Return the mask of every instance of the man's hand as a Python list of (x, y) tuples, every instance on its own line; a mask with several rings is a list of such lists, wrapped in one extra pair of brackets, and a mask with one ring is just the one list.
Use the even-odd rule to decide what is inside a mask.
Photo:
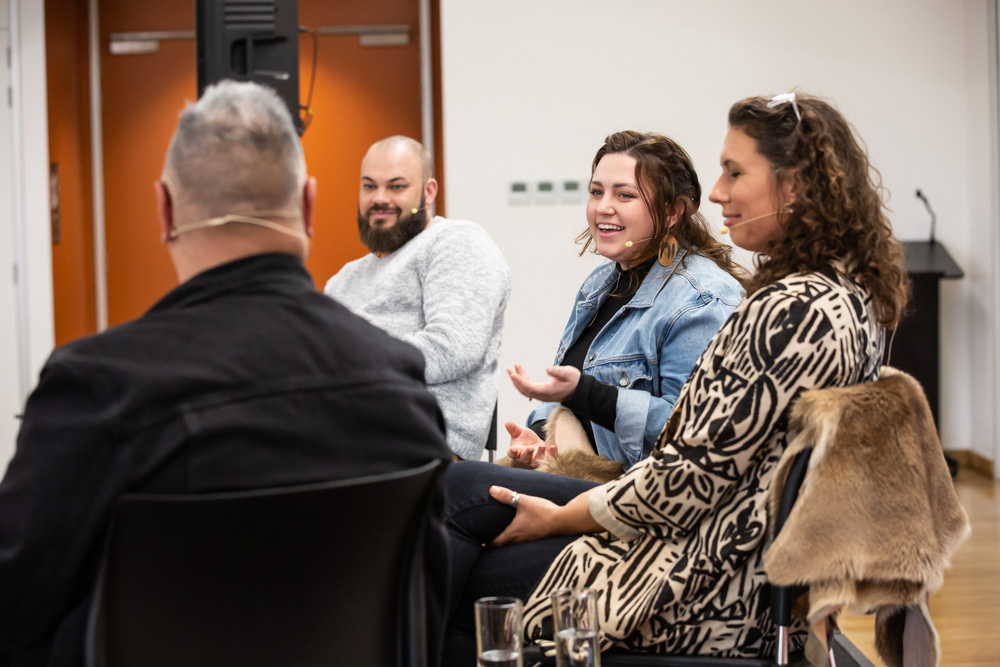
[(545, 456), (555, 455), (556, 447), (546, 445), (533, 430), (519, 425), (511, 421), (505, 422), (505, 427), (511, 437), (510, 447), (507, 452), (507, 456), (521, 463), (536, 468)]
[(571, 366), (550, 366), (545, 369), (551, 379), (544, 383), (531, 381), (526, 374), (520, 364), (516, 363), (513, 368), (508, 368), (507, 371), (516, 389), (525, 396), (549, 402), (561, 402), (571, 397), (575, 391), (580, 379), (581, 374), (579, 370)]

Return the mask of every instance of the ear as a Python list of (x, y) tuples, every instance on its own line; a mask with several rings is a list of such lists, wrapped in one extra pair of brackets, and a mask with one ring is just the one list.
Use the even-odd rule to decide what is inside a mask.
[(435, 178), (430, 178), (425, 186), (425, 193), (424, 191), (426, 205), (429, 207), (436, 198), (438, 191), (438, 183)]
[(684, 203), (679, 200), (672, 206), (667, 204), (667, 227), (668, 229), (676, 225), (680, 218), (684, 210)]
[(308, 238), (312, 238), (313, 234), (313, 224), (317, 186), (315, 177), (308, 177), (303, 189), (301, 211), (304, 228), (304, 232)]
[(801, 185), (801, 173), (799, 169), (795, 168), (788, 171), (779, 192), (783, 206), (789, 206), (793, 204), (795, 200), (795, 194), (799, 189)]
[(161, 243), (169, 243), (171, 240), (170, 234), (173, 227), (173, 207), (170, 193), (163, 182), (158, 180), (154, 182), (154, 187), (157, 203), (157, 216), (159, 220)]

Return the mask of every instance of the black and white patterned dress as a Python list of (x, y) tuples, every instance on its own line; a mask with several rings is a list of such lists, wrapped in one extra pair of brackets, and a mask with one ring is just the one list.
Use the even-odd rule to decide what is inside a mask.
[(773, 627), (767, 602), (761, 595), (766, 579), (762, 559), (767, 533), (768, 492), (776, 465), (788, 442), (787, 413), (795, 398), (808, 389), (850, 385), (876, 378), (881, 361), (883, 330), (871, 314), (869, 294), (852, 280), (834, 272), (795, 274), (762, 289), (743, 302), (710, 343), (683, 389), (654, 453), (617, 480), (595, 490), (590, 501), (591, 513), (611, 531), (580, 537), (562, 551), (525, 604), (525, 631), (529, 639), (543, 637), (542, 621), (550, 615), (549, 592), (564, 586), (588, 586), (604, 591), (600, 614), (605, 645), (655, 653), (747, 656), (768, 655), (773, 649)]

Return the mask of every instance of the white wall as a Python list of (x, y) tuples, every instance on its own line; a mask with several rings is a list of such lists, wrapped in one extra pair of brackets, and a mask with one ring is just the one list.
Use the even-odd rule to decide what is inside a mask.
[[(36, 0), (0, 0), (0, 26), (9, 27), (4, 33), (11, 45), (11, 67), (9, 74), (13, 102), (0, 120), (0, 127), (6, 135), (0, 160), (7, 165), (0, 172), (3, 207), (0, 211), (0, 315), (5, 322), (0, 331), (0, 369), (0, 474), (4, 470), (13, 450), (17, 423), (10, 419), (11, 407), (20, 408), (26, 395), (37, 381), (38, 372), (52, 348), (54, 339), (48, 171), (47, 115), (43, 2)], [(6, 279), (17, 272), (12, 295)]]
[[(441, 0), (442, 70), (447, 209), (450, 216), (478, 220), (492, 234), (514, 268), (514, 291), (508, 311), (503, 364), (520, 360), (535, 377), (550, 363), (576, 287), (595, 262), (575, 257), (573, 238), (585, 226), (583, 204), (513, 207), (505, 200), (508, 181), (588, 176), (590, 161), (606, 133), (625, 128), (661, 131), (674, 137), (691, 152), (707, 193), (718, 174), (718, 160), (729, 104), (747, 95), (781, 93), (794, 88), (832, 98), (867, 142), (873, 163), (882, 173), (897, 234), (902, 240), (927, 238), (929, 218), (912, 192), (922, 187), (938, 214), (938, 236), (966, 272), (966, 278), (943, 288), (942, 440), (949, 449), (971, 448), (993, 459), (994, 362), (983, 363), (982, 352), (993, 347), (993, 268), (989, 241), (998, 216), (992, 192), (997, 181), (992, 157), (997, 148), (991, 95), (990, 0), (846, 0), (836, 3), (766, 0), (743, 4), (719, 0), (621, 0), (615, 3), (592, 0), (510, 0), (500, 3)], [(523, 420), (530, 406), (503, 381), (500, 399), (501, 419)], [(718, 209), (704, 199), (703, 208), (712, 220), (719, 220)]]
[[(16, 416), (20, 407), (20, 395), (18, 379), (18, 344), (16, 320), (16, 297), (12, 268), (14, 264), (14, 240), (13, 209), (11, 205), (13, 167), (11, 151), (12, 135), (10, 109), (4, 101), (0, 99), (0, 315), (0, 378), (0, 436), (0, 472), (13, 451), (14, 438), (17, 428)], [(0, 67), (0, 92), (5, 93), (10, 83), (10, 71), (6, 65), (6, 53), (10, 43), (8, 5), (6, 0), (0, 0), (0, 53), (3, 57)]]

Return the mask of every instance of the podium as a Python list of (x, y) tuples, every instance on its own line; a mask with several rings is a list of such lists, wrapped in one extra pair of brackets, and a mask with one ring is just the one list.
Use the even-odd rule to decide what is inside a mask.
[(940, 280), (962, 278), (963, 273), (943, 245), (935, 241), (902, 241), (905, 254), (905, 268), (911, 281), (911, 297), (907, 311), (896, 328), (889, 360), (889, 345), (886, 346), (887, 363), (912, 375), (923, 386), (937, 427), (940, 433), (939, 407), (940, 343)]

